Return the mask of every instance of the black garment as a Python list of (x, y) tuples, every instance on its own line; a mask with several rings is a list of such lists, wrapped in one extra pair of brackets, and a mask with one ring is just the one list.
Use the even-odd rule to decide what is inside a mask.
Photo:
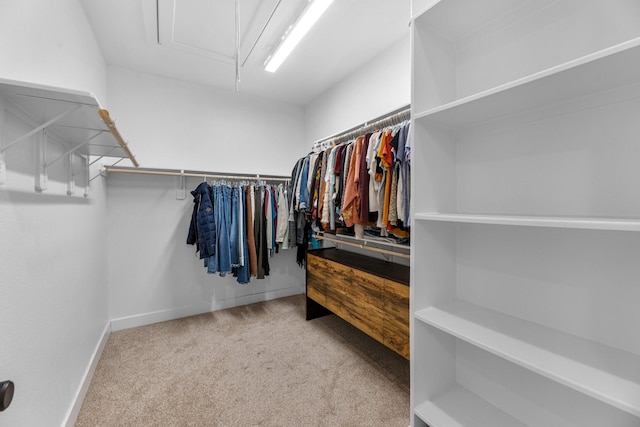
[(213, 207), (213, 198), (211, 197), (210, 188), (206, 182), (203, 182), (194, 190), (190, 192), (194, 198), (194, 207), (190, 226), (187, 239), (187, 244), (196, 244), (196, 250), (199, 254), (200, 259), (208, 258), (216, 255), (216, 243), (217, 239), (216, 230), (216, 226)]
[(266, 218), (264, 210), (265, 187), (256, 187), (256, 208), (255, 213), (256, 213), (254, 230), (256, 245), (258, 270), (257, 279), (263, 279), (269, 275), (270, 269), (268, 259), (269, 255), (267, 247), (266, 222)]
[[(343, 178), (347, 172), (345, 169), (345, 160), (347, 156), (347, 152), (349, 144), (347, 144), (343, 150), (340, 160), (340, 171), (339, 175), (336, 175), (336, 180), (338, 180), (338, 188), (336, 192), (335, 207), (337, 208), (341, 208), (342, 197), (344, 189), (344, 180)], [(348, 165), (346, 167), (348, 170)]]
[(305, 264), (306, 252), (308, 247), (310, 234), (311, 234), (311, 221), (306, 221), (305, 223), (302, 242), (297, 245), (297, 249), (296, 260), (299, 266), (304, 268)]

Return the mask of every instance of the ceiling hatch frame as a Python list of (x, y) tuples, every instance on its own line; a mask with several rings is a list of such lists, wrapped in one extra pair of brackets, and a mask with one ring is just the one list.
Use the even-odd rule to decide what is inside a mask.
[(158, 44), (167, 47), (206, 57), (230, 65), (235, 65), (236, 61), (235, 55), (228, 55), (220, 52), (186, 43), (179, 40), (176, 36), (176, 18), (177, 0), (157, 0), (157, 32)]

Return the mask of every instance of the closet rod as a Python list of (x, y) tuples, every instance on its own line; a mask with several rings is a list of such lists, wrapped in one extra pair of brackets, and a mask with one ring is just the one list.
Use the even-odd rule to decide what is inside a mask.
[(330, 241), (337, 244), (343, 244), (354, 247), (375, 252), (392, 255), (392, 256), (396, 256), (409, 259), (410, 255), (402, 253), (384, 249), (366, 246), (365, 245), (349, 242), (324, 236), (325, 235), (315, 235), (314, 237), (319, 240), (325, 240)]
[(105, 109), (99, 109), (98, 113), (100, 117), (111, 132), (114, 137), (131, 162), (135, 167), (139, 167), (139, 164), (130, 150), (127, 144), (124, 140), (117, 128), (114, 120), (110, 117), (109, 112)]
[(350, 134), (356, 132), (378, 125), (386, 120), (401, 116), (406, 115), (408, 120), (410, 117), (411, 105), (409, 104), (382, 115), (356, 126), (328, 137), (323, 138), (314, 142), (313, 146), (314, 148), (324, 142), (331, 140), (341, 139)]
[(163, 169), (141, 168), (136, 169), (132, 168), (107, 166), (104, 170), (105, 173), (126, 173), (133, 174), (154, 175), (183, 177), (190, 177), (220, 179), (242, 180), (275, 181), (291, 181), (291, 176), (263, 175), (258, 174), (254, 175), (244, 175), (228, 173), (222, 173), (199, 171), (188, 171)]

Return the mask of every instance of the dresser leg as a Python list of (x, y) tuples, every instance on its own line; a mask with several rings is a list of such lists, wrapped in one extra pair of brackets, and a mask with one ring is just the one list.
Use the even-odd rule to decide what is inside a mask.
[(306, 320), (310, 320), (330, 314), (332, 314), (332, 312), (315, 301), (306, 296)]

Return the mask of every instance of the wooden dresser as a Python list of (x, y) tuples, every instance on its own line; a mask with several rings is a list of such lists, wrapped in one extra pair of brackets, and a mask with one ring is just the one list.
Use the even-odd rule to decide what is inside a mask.
[(407, 359), (409, 358), (409, 267), (334, 248), (309, 250), (307, 254), (306, 272), (307, 320), (333, 313)]

